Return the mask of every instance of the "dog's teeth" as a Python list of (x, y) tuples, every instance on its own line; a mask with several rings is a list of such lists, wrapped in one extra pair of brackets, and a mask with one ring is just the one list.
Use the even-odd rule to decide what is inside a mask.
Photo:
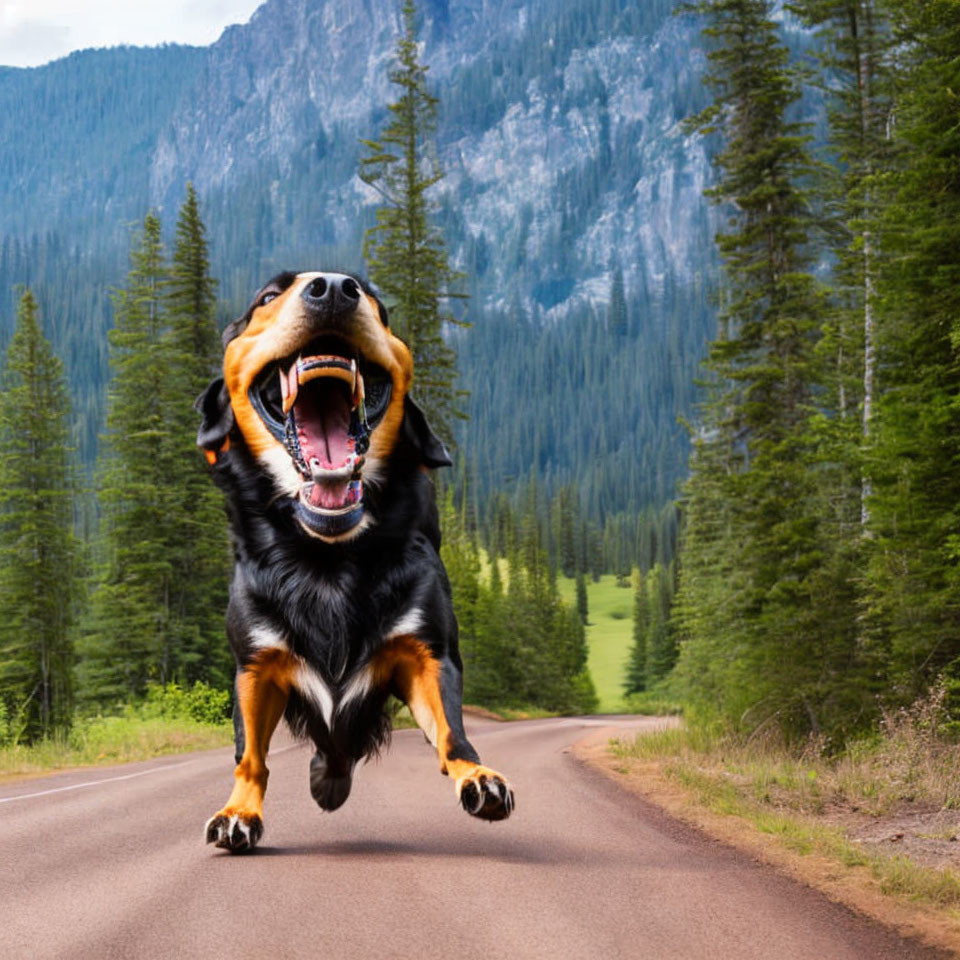
[(296, 401), (298, 393), (299, 383), (299, 379), (298, 370), (300, 362), (299, 358), (286, 372), (281, 369), (279, 373), (281, 383), (282, 407), (284, 414), (288, 413)]

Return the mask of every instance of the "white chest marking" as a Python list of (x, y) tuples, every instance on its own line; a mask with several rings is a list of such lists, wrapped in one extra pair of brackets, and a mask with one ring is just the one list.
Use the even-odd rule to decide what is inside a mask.
[(329, 687), (316, 670), (300, 657), (293, 675), (293, 683), (300, 693), (314, 704), (319, 710), (328, 728), (331, 728), (334, 709), (334, 700)]
[(386, 633), (386, 639), (389, 640), (401, 636), (415, 634), (421, 629), (424, 623), (422, 612), (419, 607), (413, 607), (398, 618), (398, 619)]
[(369, 691), (372, 685), (372, 667), (368, 664), (353, 675), (347, 684), (337, 705), (338, 714), (350, 701), (364, 697)]
[[(329, 687), (316, 670), (311, 667), (303, 658), (293, 654), (292, 658), (295, 664), (292, 674), (292, 683), (302, 695), (318, 708), (328, 727), (330, 726), (334, 708), (333, 697)], [(256, 624), (250, 631), (249, 638), (252, 645), (258, 650), (289, 650), (285, 638), (277, 631), (263, 624)]]
[(288, 648), (284, 637), (278, 632), (269, 627), (262, 624), (256, 624), (251, 629), (249, 635), (249, 639), (254, 648), (263, 650), (270, 649), (287, 650)]
[[(369, 663), (352, 676), (336, 701), (330, 687), (318, 672), (301, 657), (294, 655), (296, 665), (293, 672), (292, 681), (297, 690), (318, 709), (328, 728), (332, 727), (333, 717), (338, 714), (352, 701), (362, 698), (368, 694), (373, 684), (373, 671)], [(250, 643), (257, 649), (290, 650), (284, 637), (269, 626), (258, 624), (252, 627), (249, 635)], [(419, 607), (413, 607), (398, 618), (386, 633), (385, 640), (418, 633), (424, 622), (422, 612)], [(429, 737), (433, 718), (426, 709), (419, 709), (411, 704), (411, 708)], [(434, 729), (431, 740), (435, 742), (436, 734)]]

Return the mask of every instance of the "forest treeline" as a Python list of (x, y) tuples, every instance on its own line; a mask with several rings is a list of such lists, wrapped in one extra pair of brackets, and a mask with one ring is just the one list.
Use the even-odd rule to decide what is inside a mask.
[[(960, 690), (960, 100), (960, 4), (955, 0), (800, 0), (789, 8), (818, 33), (820, 56), (799, 63), (783, 44), (778, 5), (764, 0), (703, 0), (690, 6), (704, 17), (714, 102), (689, 125), (719, 141), (716, 183), (708, 193), (728, 218), (717, 242), (724, 263), (719, 330), (706, 363), (705, 398), (695, 427), (691, 474), (682, 496), (683, 525), (669, 629), (678, 656), (671, 683), (700, 713), (739, 728), (774, 727), (794, 736), (815, 734), (837, 742), (874, 722), (882, 709), (910, 703), (941, 678), (950, 691)], [(816, 147), (797, 109), (805, 84), (816, 84), (830, 107), (827, 143)], [(631, 685), (640, 689), (657, 676), (647, 670)], [(653, 654), (634, 649), (634, 665)]]
[(224, 689), (231, 685), (233, 668), (223, 629), (230, 561), (223, 505), (196, 447), (196, 415), (189, 402), (209, 381), (221, 361), (215, 313), (215, 285), (209, 274), (206, 233), (193, 189), (189, 187), (177, 223), (172, 255), (163, 250), (160, 220), (151, 212), (133, 239), (127, 281), (113, 292), (114, 324), (109, 336), (110, 384), (106, 430), (95, 475), (98, 520), (90, 537), (69, 426), (70, 400), (61, 364), (43, 333), (34, 295), (29, 289), (21, 294), (15, 333), (7, 349), (0, 392), (0, 454), (3, 507), (0, 516), (0, 708), (9, 737), (26, 741), (68, 729), (76, 707), (114, 706), (143, 697), (149, 683), (202, 681)]

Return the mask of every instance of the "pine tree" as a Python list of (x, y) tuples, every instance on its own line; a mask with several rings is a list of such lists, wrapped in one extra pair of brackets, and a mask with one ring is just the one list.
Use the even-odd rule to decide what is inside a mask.
[(175, 401), (171, 373), (173, 366), (169, 343), (163, 334), (166, 267), (159, 218), (149, 212), (130, 254), (131, 266), (125, 287), (114, 292), (114, 327), (109, 336), (112, 377), (108, 398), (107, 429), (99, 473), (99, 488), (102, 517), (101, 575), (93, 596), (91, 621), (84, 642), (83, 678), (86, 696), (99, 701), (127, 700), (142, 693), (148, 680), (165, 682), (173, 678), (179, 665), (173, 604), (175, 561), (169, 549), (168, 526), (172, 504), (168, 480), (176, 467), (168, 414)]
[(219, 367), (220, 345), (216, 321), (216, 283), (211, 276), (205, 226), (201, 218), (197, 197), (192, 182), (186, 185), (186, 196), (178, 216), (174, 250), (166, 286), (165, 307), (174, 345), (177, 350), (177, 373), (184, 378), (187, 396), (195, 396), (205, 389), (212, 375)]
[(441, 515), (442, 542), (441, 555), (451, 584), (453, 604), (458, 622), (460, 648), (464, 661), (472, 666), (478, 658), (478, 610), (480, 591), (480, 558), (473, 536), (467, 528), (465, 511), (456, 509), (454, 502), (454, 489), (448, 488), (443, 499)]
[(646, 579), (649, 617), (646, 642), (647, 687), (666, 677), (675, 664), (677, 652), (675, 637), (670, 618), (673, 596), (673, 573), (658, 563), (653, 568)]
[(856, 500), (858, 519), (866, 534), (870, 485), (860, 449), (869, 443), (877, 389), (878, 263), (875, 236), (878, 193), (873, 185), (889, 166), (890, 148), (888, 130), (892, 107), (887, 61), (890, 37), (883, 6), (878, 0), (803, 0), (795, 7), (824, 39), (819, 85), (828, 98), (830, 123), (829, 162), (821, 167), (825, 184), (824, 210), (827, 216), (834, 259), (832, 309), (825, 322), (821, 350), (828, 356), (826, 384), (831, 393), (825, 399), (836, 412), (831, 433), (823, 439), (834, 447), (832, 458), (848, 468), (832, 485), (844, 485), (833, 500), (845, 524), (852, 500)]
[(79, 549), (73, 533), (76, 489), (68, 425), (70, 409), (62, 365), (41, 331), (36, 300), (28, 289), (20, 299), (16, 328), (7, 351), (0, 390), (0, 666), (0, 697), (18, 735), (28, 739), (62, 733), (71, 725), (73, 701), (72, 679), (75, 617), (79, 596)]
[(569, 486), (564, 486), (558, 492), (554, 500), (552, 514), (555, 519), (555, 537), (560, 570), (565, 577), (574, 577), (578, 571), (578, 564), (576, 538), (578, 515), (575, 490)]
[(186, 681), (202, 681), (228, 687), (232, 673), (232, 660), (223, 632), (223, 611), (226, 605), (232, 564), (222, 495), (210, 481), (207, 462), (196, 446), (196, 416), (192, 401), (204, 390), (220, 366), (220, 345), (215, 318), (215, 282), (210, 275), (206, 234), (193, 185), (188, 183), (186, 196), (179, 215), (164, 304), (169, 327), (164, 335), (171, 361), (168, 420), (172, 454), (172, 471), (167, 480), (171, 493), (167, 532), (174, 573), (171, 602), (180, 671)]
[(818, 29), (823, 46), (817, 83), (828, 104), (829, 138), (819, 173), (819, 206), (823, 212), (831, 254), (831, 290), (818, 350), (823, 382), (817, 401), (822, 413), (814, 425), (822, 561), (810, 578), (812, 596), (818, 597), (818, 620), (823, 642), (824, 701), (829, 701), (829, 713), (859, 722), (873, 714), (882, 678), (883, 653), (863, 616), (863, 573), (872, 533), (870, 521), (871, 480), (868, 453), (873, 439), (875, 407), (879, 393), (878, 354), (880, 307), (878, 284), (883, 267), (875, 236), (882, 197), (875, 185), (887, 175), (892, 157), (889, 130), (893, 99), (888, 66), (891, 37), (881, 0), (804, 0), (794, 8)]
[(480, 586), (477, 606), (475, 646), (473, 650), (464, 653), (464, 697), (466, 702), (491, 706), (509, 705), (516, 700), (516, 692), (520, 687), (520, 661), (513, 631), (505, 629), (505, 619), (508, 615), (508, 601), (505, 594), (499, 560), (493, 558), (488, 584)]
[(369, 154), (361, 160), (360, 178), (378, 193), (383, 203), (377, 210), (377, 222), (364, 236), (364, 254), (371, 276), (386, 300), (394, 329), (411, 349), (415, 370), (414, 395), (424, 409), (432, 425), (445, 442), (452, 445), (454, 420), (463, 416), (455, 383), (457, 372), (455, 351), (444, 338), (444, 326), (459, 321), (441, 309), (441, 301), (462, 295), (451, 291), (459, 276), (450, 269), (440, 230), (430, 223), (430, 190), (443, 178), (434, 143), (437, 100), (427, 89), (426, 76), (428, 68), (419, 62), (415, 3), (406, 0), (402, 9), (404, 31), (396, 46), (397, 67), (390, 72), (390, 81), (400, 89), (399, 99), (389, 106), (391, 118), (378, 141), (363, 141)]
[[(821, 688), (823, 638), (818, 632), (810, 579), (822, 557), (815, 503), (816, 480), (811, 466), (813, 397), (819, 383), (814, 349), (821, 320), (821, 296), (809, 267), (810, 214), (807, 199), (800, 185), (811, 169), (804, 128), (786, 117), (800, 92), (767, 0), (705, 0), (693, 6), (707, 17), (706, 36), (711, 40), (709, 81), (717, 100), (693, 122), (704, 132), (722, 131), (725, 143), (715, 159), (722, 175), (709, 195), (730, 210), (730, 230), (718, 237), (727, 279), (720, 337), (712, 344), (707, 365), (714, 377), (713, 398), (702, 427), (716, 453), (695, 463), (687, 495), (699, 500), (698, 486), (712, 487), (717, 479), (699, 471), (723, 463), (720, 496), (726, 503), (741, 576), (739, 582), (719, 583), (705, 596), (684, 596), (684, 656), (702, 660), (701, 649), (722, 645), (737, 663), (726, 671), (726, 683), (742, 685), (734, 696), (750, 708), (748, 723), (776, 716), (784, 729), (798, 731), (820, 726), (825, 691)], [(686, 536), (686, 551), (708, 548), (711, 540), (698, 529)], [(686, 668), (685, 675), (701, 697), (705, 692), (698, 673)], [(660, 675), (669, 656), (651, 657), (651, 676)], [(693, 569), (703, 569), (703, 560), (687, 555), (681, 560)], [(716, 633), (732, 615), (735, 633)], [(689, 519), (707, 519), (697, 511)]]
[(585, 577), (583, 571), (578, 569), (575, 578), (575, 586), (576, 608), (582, 622), (585, 626), (588, 625), (589, 610), (588, 605), (588, 594)]
[(628, 656), (626, 677), (624, 683), (624, 692), (628, 695), (645, 690), (647, 685), (647, 649), (650, 620), (649, 593), (646, 579), (639, 569), (634, 569), (633, 574), (634, 608), (633, 615), (633, 641)]
[(895, 137), (893, 170), (873, 182), (883, 208), (876, 229), (881, 256), (879, 345), (882, 385), (869, 464), (874, 493), (869, 502), (871, 533), (867, 589), (868, 616), (887, 663), (888, 699), (897, 704), (912, 701), (943, 671), (954, 678), (960, 671), (960, 472), (960, 224), (960, 98), (960, 2), (893, 0), (887, 5), (894, 31), (896, 105), (892, 127)]
[[(747, 565), (740, 559), (744, 543), (734, 529), (732, 503), (728, 496), (728, 477), (735, 461), (735, 452), (719, 429), (703, 430), (696, 436), (691, 458), (691, 476), (684, 489), (683, 524), (679, 549), (679, 582), (672, 620), (682, 645), (676, 671), (680, 689), (698, 706), (725, 718), (739, 718), (754, 705), (756, 693), (738, 655), (745, 641), (740, 605), (730, 602), (746, 591), (748, 582)], [(706, 406), (706, 416), (715, 416), (713, 404)]]

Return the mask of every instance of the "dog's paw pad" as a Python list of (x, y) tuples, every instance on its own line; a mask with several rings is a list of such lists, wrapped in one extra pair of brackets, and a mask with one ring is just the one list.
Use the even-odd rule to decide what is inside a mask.
[(256, 813), (252, 815), (219, 813), (213, 816), (205, 826), (205, 843), (213, 843), (219, 848), (228, 850), (232, 853), (239, 853), (253, 850), (263, 835), (263, 821)]
[(490, 821), (503, 820), (510, 816), (515, 806), (514, 792), (500, 775), (490, 772), (479, 772), (461, 780), (458, 785), (459, 797), (462, 806), (470, 815)]

